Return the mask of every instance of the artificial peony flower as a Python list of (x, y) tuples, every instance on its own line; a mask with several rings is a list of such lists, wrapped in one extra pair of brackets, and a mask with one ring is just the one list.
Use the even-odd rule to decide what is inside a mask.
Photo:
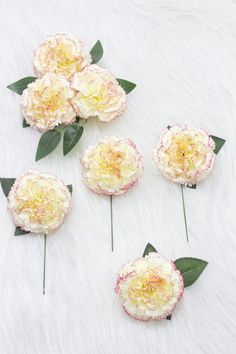
[(161, 135), (160, 141), (158, 143), (154, 152), (154, 158), (163, 176), (174, 182), (187, 185), (194, 185), (207, 176), (211, 171), (214, 165), (215, 159), (215, 155), (214, 151), (215, 147), (215, 143), (211, 137), (202, 129), (195, 129), (185, 125), (182, 126), (176, 125), (166, 129)]
[(119, 84), (114, 76), (105, 70), (96, 65), (90, 65), (81, 72), (76, 74), (75, 75), (72, 80), (72, 88), (76, 90), (77, 92), (72, 100), (75, 111), (82, 118), (87, 119), (91, 117), (97, 117), (100, 121), (108, 122), (121, 115), (126, 107), (126, 94), (122, 87)]
[(149, 253), (149, 255), (139, 258), (123, 267), (119, 273), (115, 290), (121, 299), (123, 304), (124, 309), (128, 315), (138, 320), (148, 321), (151, 320), (159, 320), (164, 319), (172, 313), (176, 305), (180, 299), (184, 290), (184, 283), (183, 278), (179, 270), (177, 270), (174, 262), (167, 259), (157, 253)]
[(40, 233), (47, 234), (59, 228), (63, 222), (72, 205), (71, 195), (67, 187), (62, 180), (53, 175), (39, 173), (38, 171), (30, 170), (16, 180), (12, 187), (8, 197), (9, 203), (9, 207), (14, 223), (22, 229), (34, 233)]
[(38, 49), (34, 52), (34, 56), (33, 60), (35, 72), (38, 77), (41, 77), (45, 74), (49, 72), (57, 74), (62, 74), (68, 79), (76, 73), (81, 71), (91, 62), (91, 58), (90, 54), (85, 54), (83, 44), (80, 39), (73, 35), (69, 33), (59, 33), (55, 35), (48, 37), (45, 42), (40, 45)]
[(67, 125), (75, 121), (76, 114), (71, 104), (71, 100), (74, 94), (73, 90), (71, 89), (70, 84), (64, 76), (48, 73), (41, 78), (28, 85), (28, 88), (24, 90), (22, 97), (21, 109), (23, 116), (28, 124), (40, 131), (46, 131), (51, 130), (59, 124), (63, 124)]
[(143, 163), (142, 158), (136, 148), (136, 145), (129, 139), (122, 139), (115, 137), (101, 139), (95, 146), (89, 146), (81, 159), (83, 178), (84, 182), (90, 190), (96, 193), (110, 195), (119, 195), (123, 194), (131, 187), (137, 184), (143, 171)]

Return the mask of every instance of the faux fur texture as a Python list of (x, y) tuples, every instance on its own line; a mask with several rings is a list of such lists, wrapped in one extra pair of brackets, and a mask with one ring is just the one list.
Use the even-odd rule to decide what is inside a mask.
[[(64, 226), (47, 239), (47, 273), (46, 296), (42, 295), (43, 237), (31, 236), (13, 237), (14, 228), (8, 212), (4, 195), (0, 194), (0, 354), (7, 354), (182, 354), (235, 354), (236, 308), (235, 284), (236, 248), (235, 208), (236, 194), (236, 125), (235, 121), (236, 103), (236, 2), (228, 0), (119, 0), (66, 0), (24, 0), (1, 0), (0, 5), (0, 69), (1, 74), (0, 91), (1, 177), (18, 176), (30, 168), (59, 175), (67, 184), (73, 183), (73, 197), (74, 207)], [(19, 107), (20, 97), (6, 89), (6, 85), (32, 73), (32, 52), (46, 36), (61, 31), (73, 32), (85, 40), (88, 51), (99, 38), (104, 46), (104, 55), (100, 64), (117, 76), (137, 83), (137, 89), (127, 97), (128, 108), (123, 116), (107, 125), (93, 121), (89, 122), (81, 142), (66, 158), (62, 158), (62, 148), (47, 158), (34, 163), (35, 151), (40, 134), (32, 129), (23, 129)], [(144, 323), (133, 320), (125, 314), (114, 291), (116, 276), (119, 267), (141, 254), (147, 242), (151, 242), (164, 255), (174, 259), (184, 256), (193, 256), (208, 260), (209, 264), (197, 283), (186, 290), (170, 321)], [(152, 160), (152, 151), (163, 128), (176, 123), (188, 123), (203, 128), (212, 134), (228, 139), (217, 158), (216, 165), (211, 175), (194, 190), (185, 190), (190, 242), (186, 244), (180, 187), (162, 179)], [(106, 135), (130, 137), (144, 156), (145, 173), (139, 185), (123, 196), (113, 199), (115, 251), (111, 253), (110, 242), (109, 198), (92, 194), (81, 182), (79, 158), (88, 144), (93, 144)]]

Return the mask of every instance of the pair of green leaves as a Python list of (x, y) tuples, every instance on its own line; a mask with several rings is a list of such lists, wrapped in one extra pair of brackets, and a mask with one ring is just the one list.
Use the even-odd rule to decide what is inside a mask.
[[(187, 257), (183, 257), (178, 259), (174, 261), (176, 267), (181, 273), (183, 277), (184, 281), (184, 287), (187, 287), (193, 284), (199, 277), (207, 265), (208, 263), (205, 261), (200, 259)], [(154, 246), (149, 243), (148, 243), (145, 248), (143, 255), (143, 257), (147, 256), (149, 253), (154, 252), (156, 253), (157, 251)], [(167, 320), (171, 320), (171, 315), (170, 315), (166, 317)]]
[[(14, 178), (0, 178), (0, 181), (3, 192), (6, 197), (7, 199), (9, 194), (9, 193), (16, 179)], [(14, 235), (17, 236), (24, 235), (29, 233), (29, 231), (26, 231), (17, 226), (15, 230)], [(70, 193), (72, 194), (73, 188), (73, 186), (71, 185), (67, 185), (67, 187)]]
[[(198, 279), (200, 275), (208, 264), (206, 261), (200, 259), (187, 257), (183, 257), (178, 259), (174, 261), (176, 267), (181, 273), (184, 279), (184, 287), (187, 287), (191, 285)], [(148, 243), (144, 251), (143, 256), (144, 257), (150, 253), (150, 252), (154, 252), (157, 253), (157, 251), (154, 246), (149, 243)]]
[[(36, 156), (36, 161), (40, 160), (50, 154), (57, 147), (61, 140), (62, 136), (62, 130), (57, 129), (53, 129), (44, 133), (40, 138), (37, 149)], [(65, 128), (63, 139), (63, 155), (66, 155), (73, 149), (80, 139), (84, 131), (84, 127), (75, 122)]]

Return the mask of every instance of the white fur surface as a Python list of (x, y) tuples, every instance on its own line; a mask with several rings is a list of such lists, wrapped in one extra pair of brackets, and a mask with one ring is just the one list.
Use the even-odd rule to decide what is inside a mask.
[[(235, 213), (236, 189), (236, 2), (228, 0), (131, 0), (127, 1), (107, 0), (47, 0), (30, 1), (0, 0), (0, 70), (1, 74), (0, 91), (1, 177), (15, 177), (32, 168), (59, 175), (68, 185), (72, 182), (74, 207), (64, 226), (47, 239), (47, 274), (46, 297), (42, 293), (43, 240), (41, 236), (13, 237), (14, 227), (6, 208), (6, 199), (1, 191), (0, 200), (0, 354), (157, 354), (235, 354), (236, 292), (236, 240)], [(32, 73), (32, 52), (47, 35), (59, 31), (73, 32), (85, 40), (88, 51), (99, 38), (104, 46), (104, 56), (99, 64), (111, 71), (117, 76), (137, 83), (137, 89), (128, 96), (128, 109), (122, 117), (107, 125), (91, 121), (86, 126), (86, 131), (81, 142), (68, 157), (62, 158), (62, 148), (47, 158), (34, 163), (35, 151), (40, 134), (29, 128), (23, 130), (19, 107), (20, 97), (6, 89), (6, 85)], [(119, 267), (141, 254), (147, 242), (151, 242), (162, 254), (174, 259), (185, 256), (193, 256), (208, 260), (209, 264), (197, 283), (186, 290), (170, 321), (143, 323), (134, 320), (125, 315), (113, 290)], [(225, 138), (227, 142), (217, 158), (215, 168), (211, 175), (194, 190), (185, 190), (190, 239), (189, 245), (185, 239), (180, 187), (165, 180), (160, 176), (152, 160), (152, 150), (163, 128), (174, 123), (188, 123), (205, 129), (212, 134)], [(145, 160), (145, 173), (139, 185), (124, 196), (114, 198), (114, 225), (115, 253), (111, 253), (110, 240), (109, 198), (95, 195), (88, 191), (81, 181), (79, 158), (87, 145), (107, 135), (114, 135), (133, 138)]]

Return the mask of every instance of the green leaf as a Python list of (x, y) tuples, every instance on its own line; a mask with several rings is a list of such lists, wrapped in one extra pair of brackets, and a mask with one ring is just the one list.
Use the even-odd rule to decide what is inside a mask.
[(149, 243), (148, 243), (145, 248), (143, 255), (143, 257), (144, 257), (150, 253), (151, 252), (157, 252), (157, 251), (154, 246)]
[(81, 137), (83, 133), (84, 129), (81, 125), (80, 127), (77, 123), (76, 123), (69, 125), (66, 129), (64, 134), (63, 145), (63, 152), (64, 156), (68, 154), (74, 147), (77, 144)]
[(23, 119), (23, 125), (22, 123), (23, 128), (29, 127), (30, 125), (25, 121), (27, 120)]
[(73, 186), (70, 184), (71, 185), (67, 185), (67, 187), (70, 193), (72, 194), (73, 190)]
[(215, 142), (215, 146), (214, 153), (217, 154), (218, 154), (221, 149), (225, 143), (227, 141), (223, 139), (215, 136), (211, 135), (211, 137), (214, 141)]
[(116, 80), (118, 81), (119, 85), (123, 88), (126, 93), (127, 94), (131, 92), (136, 86), (136, 84), (129, 81), (117, 78)]
[(55, 130), (51, 130), (44, 133), (41, 137), (38, 144), (35, 161), (37, 161), (43, 158), (52, 152), (58, 145), (61, 139), (61, 134), (60, 132)]
[(26, 231), (17, 226), (15, 230), (14, 236), (18, 236), (23, 235), (30, 233), (29, 231)]
[(33, 82), (38, 78), (34, 77), (29, 76), (31, 77), (26, 77), (19, 80), (7, 86), (7, 88), (20, 95), (22, 95), (23, 91), (27, 88), (28, 84), (32, 83)]
[(98, 62), (101, 58), (103, 54), (103, 48), (101, 43), (100, 40), (98, 40), (93, 47), (90, 52), (92, 60), (92, 64), (94, 64)]
[(184, 287), (187, 287), (191, 285), (198, 279), (200, 275), (208, 264), (206, 261), (199, 259), (195, 258), (191, 258), (183, 257), (185, 258), (180, 258), (175, 261), (175, 264), (178, 270), (181, 272), (184, 279)]
[(191, 185), (187, 185), (188, 188), (192, 189), (196, 189), (197, 187), (197, 185), (195, 184)]
[(0, 180), (1, 186), (5, 196), (7, 197), (5, 198), (7, 198), (10, 191), (15, 181), (15, 178), (0, 178)]

